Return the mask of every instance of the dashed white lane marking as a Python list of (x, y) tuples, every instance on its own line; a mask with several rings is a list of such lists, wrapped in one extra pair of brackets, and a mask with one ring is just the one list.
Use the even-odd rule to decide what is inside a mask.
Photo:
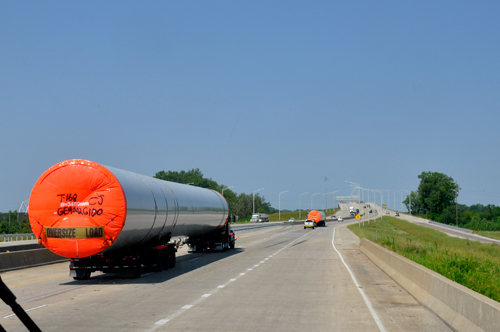
[[(48, 306), (46, 305), (42, 305), (40, 306), (24, 310), (26, 311), (24, 312), (27, 312), (38, 309)], [(11, 314), (9, 315), (1, 317), (3, 318), (7, 318), (12, 317), (17, 315), (15, 314)]]
[[(212, 295), (220, 289), (224, 288), (226, 286), (230, 283), (235, 281), (242, 276), (246, 275), (250, 271), (251, 271), (255, 268), (248, 268), (246, 272), (239, 273), (239, 275), (235, 278), (230, 279), (226, 284), (217, 286), (216, 288), (209, 293), (204, 294), (196, 300), (191, 304), (183, 306), (181, 309), (169, 316), (154, 323), (154, 326), (150, 329), (146, 330), (146, 332), (150, 332), (155, 330), (169, 321), (185, 312), (186, 310), (191, 308), (206, 298)], [(287, 248), (297, 241), (305, 236), (306, 236), (312, 233), (307, 233), (292, 241), (281, 249), (263, 260), (259, 264), (255, 264), (254, 267), (258, 267), (258, 266), (276, 255), (283, 250)]]
[(334, 242), (335, 238), (335, 232), (336, 228), (334, 228), (333, 236), (332, 241), (332, 245), (335, 250), (339, 256), (342, 262), (348, 271), (355, 285), (360, 293), (375, 321), (377, 326), (381, 332), (385, 332), (387, 331), (381, 321), (371, 304), (370, 300), (369, 300), (364, 291), (359, 284), (353, 273), (345, 262), (342, 256), (335, 246)]

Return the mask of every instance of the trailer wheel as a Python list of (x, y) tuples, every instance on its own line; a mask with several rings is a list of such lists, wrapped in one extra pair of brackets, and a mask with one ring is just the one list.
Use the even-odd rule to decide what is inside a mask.
[(76, 270), (76, 277), (73, 277), (75, 281), (76, 280), (88, 280), (90, 278), (91, 272), (86, 270)]
[(142, 265), (141, 261), (141, 257), (138, 255), (136, 259), (136, 265), (132, 272), (131, 277), (134, 278), (139, 278), (141, 274), (141, 265)]
[(155, 270), (157, 272), (161, 272), (164, 268), (164, 249), (162, 249), (158, 251), (158, 252)]
[(170, 250), (169, 248), (165, 248), (164, 251), (163, 260), (164, 268), (165, 270), (171, 268), (170, 263)]
[(176, 261), (175, 250), (171, 249), (170, 251), (169, 249), (169, 268), (174, 268), (176, 264)]

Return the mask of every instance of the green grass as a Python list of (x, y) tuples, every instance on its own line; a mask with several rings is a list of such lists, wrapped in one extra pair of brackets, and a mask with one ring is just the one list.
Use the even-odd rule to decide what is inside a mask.
[(475, 231), (475, 233), (476, 233), (483, 236), (495, 239), (500, 240), (500, 232), (498, 231)]
[(432, 270), (460, 284), (486, 296), (496, 301), (500, 301), (500, 246), (496, 244), (488, 244), (451, 237), (439, 231), (410, 223), (400, 219), (385, 216), (383, 222), (379, 219), (375, 222), (359, 227), (357, 223), (347, 227), (361, 238), (366, 238), (376, 243)]

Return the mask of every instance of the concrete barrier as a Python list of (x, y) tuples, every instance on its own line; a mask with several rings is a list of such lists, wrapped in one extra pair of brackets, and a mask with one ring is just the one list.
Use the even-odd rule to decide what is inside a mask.
[(9, 242), (8, 245), (1, 245), (0, 248), (0, 253), (7, 252), (21, 251), (24, 250), (41, 249), (46, 248), (41, 244), (36, 243), (30, 244), (21, 244), (19, 245), (14, 242)]
[(460, 285), (425, 267), (365, 239), (361, 239), (361, 251), (387, 274), (417, 299), (421, 303), (433, 311), (452, 327), (458, 331), (500, 331), (500, 303)]
[(0, 253), (0, 272), (22, 268), (59, 262), (69, 261), (69, 259), (55, 254), (48, 250), (49, 249), (42, 249), (23, 250), (19, 251)]

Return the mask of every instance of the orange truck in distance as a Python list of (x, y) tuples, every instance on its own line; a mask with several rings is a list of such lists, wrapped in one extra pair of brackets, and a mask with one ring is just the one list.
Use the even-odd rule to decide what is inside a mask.
[(324, 212), (315, 210), (313, 210), (308, 213), (307, 220), (311, 220), (316, 223), (317, 226), (326, 226), (325, 221), (326, 221), (326, 217)]

